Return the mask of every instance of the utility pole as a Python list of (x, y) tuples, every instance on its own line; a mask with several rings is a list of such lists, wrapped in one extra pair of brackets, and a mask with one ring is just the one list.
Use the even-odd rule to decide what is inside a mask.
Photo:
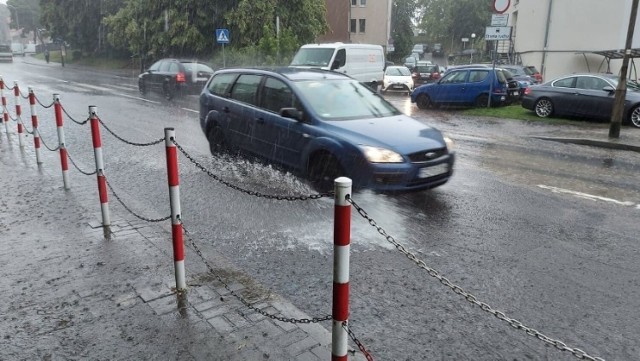
[(633, 0), (629, 23), (624, 55), (623, 56), (623, 61), (619, 76), (620, 78), (617, 86), (615, 92), (614, 104), (612, 112), (609, 133), (609, 138), (619, 138), (622, 119), (624, 116), (624, 105), (626, 94), (626, 82), (628, 71), (629, 58), (631, 50), (633, 37), (637, 15), (639, 0)]

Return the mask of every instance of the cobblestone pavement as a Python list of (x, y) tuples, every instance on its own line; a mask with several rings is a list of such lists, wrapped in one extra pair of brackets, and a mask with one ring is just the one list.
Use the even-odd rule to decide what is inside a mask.
[[(112, 215), (112, 232), (107, 238), (101, 226), (95, 178), (74, 179), (69, 190), (63, 190), (61, 174), (54, 173), (57, 155), (50, 151), (44, 161), (47, 166), (37, 166), (31, 145), (19, 148), (17, 133), (6, 134), (2, 124), (0, 134), (0, 230), (3, 292), (0, 296), (1, 332), (0, 360), (329, 360), (331, 356), (331, 321), (306, 324), (285, 323), (251, 310), (230, 294), (229, 289), (247, 298), (255, 307), (272, 315), (302, 319), (310, 318), (286, 300), (272, 293), (261, 299), (252, 299), (244, 277), (232, 277), (227, 288), (208, 272), (204, 261), (191, 257), (186, 262), (188, 289), (186, 298), (179, 298), (172, 289), (175, 285), (170, 227)], [(350, 359), (365, 359), (359, 351)]]

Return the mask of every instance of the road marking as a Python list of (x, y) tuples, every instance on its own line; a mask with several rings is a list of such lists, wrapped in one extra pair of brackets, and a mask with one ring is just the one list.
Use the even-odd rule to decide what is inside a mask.
[(549, 190), (555, 193), (561, 193), (570, 194), (581, 198), (588, 199), (594, 201), (601, 201), (610, 202), (618, 205), (627, 206), (636, 206), (636, 209), (640, 209), (640, 205), (630, 201), (621, 201), (610, 198), (603, 197), (589, 194), (556, 187), (539, 184), (538, 187)]
[(199, 113), (199, 111), (187, 108), (180, 108), (183, 110), (195, 113)]

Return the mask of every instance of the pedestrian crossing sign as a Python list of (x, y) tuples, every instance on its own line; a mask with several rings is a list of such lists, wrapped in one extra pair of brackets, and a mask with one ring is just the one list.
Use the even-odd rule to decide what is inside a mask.
[(227, 44), (230, 42), (229, 37), (229, 30), (227, 29), (216, 29), (216, 37), (217, 43), (222, 44)]

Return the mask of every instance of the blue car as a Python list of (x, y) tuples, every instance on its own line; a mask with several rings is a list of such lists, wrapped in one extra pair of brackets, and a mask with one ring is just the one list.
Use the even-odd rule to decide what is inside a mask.
[(519, 85), (514, 81), (511, 89), (507, 78), (510, 74), (499, 68), (494, 69), (480, 66), (477, 67), (468, 67), (454, 68), (446, 72), (438, 82), (423, 85), (415, 89), (411, 96), (411, 102), (416, 104), (420, 109), (426, 109), (443, 105), (456, 105), (486, 107), (491, 93), (491, 106), (507, 104), (514, 98), (519, 98)]
[(258, 156), (270, 163), (281, 165), (297, 171), (321, 188), (332, 186), (335, 178), (345, 176), (352, 179), (355, 188), (368, 188), (378, 191), (409, 191), (427, 189), (444, 184), (452, 175), (455, 155), (451, 148), (453, 143), (438, 130), (405, 115), (368, 87), (343, 74), (315, 69), (288, 68), (266, 69), (242, 68), (219, 70), (209, 79), (200, 96), (200, 124), (208, 140), (213, 154), (224, 151)]

